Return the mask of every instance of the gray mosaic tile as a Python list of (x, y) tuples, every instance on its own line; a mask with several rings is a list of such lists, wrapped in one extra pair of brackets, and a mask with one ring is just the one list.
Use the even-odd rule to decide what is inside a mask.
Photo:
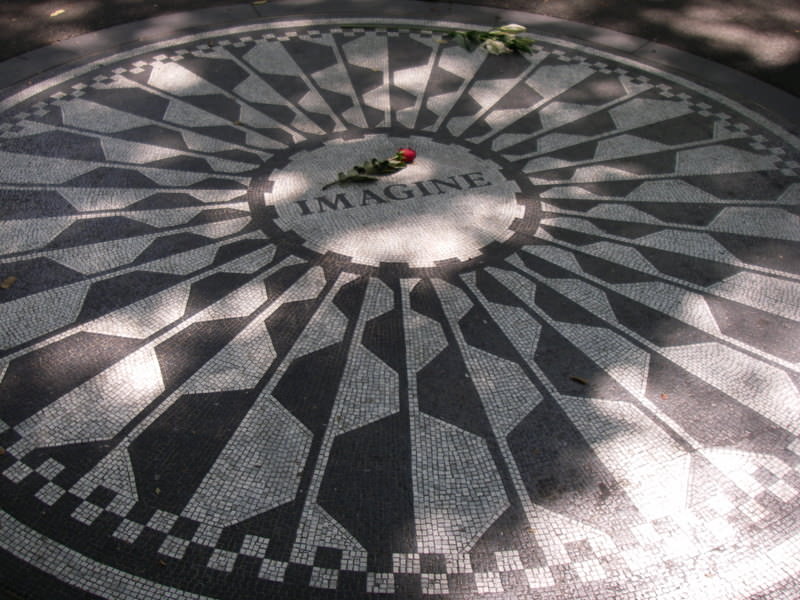
[[(540, 35), (529, 57), (468, 53), (415, 19), (354, 27), (309, 18), (304, 23), (262, 22), (160, 42), (42, 82), (35, 92), (5, 99), (0, 120), (0, 277), (18, 277), (0, 296), (0, 395), (0, 523), (3, 549), (92, 595), (123, 598), (274, 596), (410, 597), (599, 598), (613, 589), (620, 598), (784, 598), (781, 586), (800, 570), (796, 517), (800, 504), (799, 362), (791, 341), (797, 328), (797, 209), (800, 156), (795, 140), (754, 112), (690, 82), (600, 50)], [(326, 187), (340, 171), (371, 157), (389, 158), (401, 146), (419, 153), (412, 165), (377, 182)]]

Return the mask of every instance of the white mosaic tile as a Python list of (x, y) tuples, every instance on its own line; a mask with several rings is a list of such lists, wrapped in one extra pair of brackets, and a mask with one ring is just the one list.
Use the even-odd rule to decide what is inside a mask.
[[(743, 600), (798, 572), (796, 533), (776, 526), (777, 510), (791, 510), (799, 489), (787, 432), (797, 433), (795, 357), (770, 338), (752, 343), (744, 329), (727, 334), (723, 300), (797, 322), (796, 286), (778, 250), (757, 259), (737, 247), (742, 240), (797, 241), (793, 207), (798, 165), (791, 143), (776, 149), (782, 132), (725, 100), (682, 82), (600, 52), (544, 41), (509, 74), (486, 79), (487, 56), (447, 45), (432, 30), (320, 26), (314, 33), (297, 21), (284, 28), (254, 24), (213, 37), (199, 33), (174, 51), (170, 39), (118, 59), (113, 70), (95, 64), (38, 87), (42, 99), (0, 126), (5, 150), (36, 135), (74, 133), (93, 143), (103, 160), (64, 159), (35, 148), (0, 153), (6, 190), (53, 191), (53, 204), (88, 214), (15, 218), (3, 224), (0, 251), (74, 270), (88, 279), (27, 294), (26, 277), (9, 293), (0, 345), (15, 350), (0, 364), (0, 385), (15, 389), (19, 365), (45, 355), (49, 345), (79, 334), (143, 340), (140, 349), (50, 397), (11, 398), (0, 426), (11, 459), (55, 454), (34, 469), (19, 461), (3, 470), (4, 487), (29, 493), (43, 513), (35, 531), (1, 511), (2, 546), (40, 569), (99, 598), (188, 598), (190, 593), (117, 570), (47, 538), (65, 494), (77, 501), (70, 521), (92, 544), (112, 516), (122, 517), (107, 551), (159, 537), (153, 549), (167, 581), (174, 561), (196, 560), (189, 543), (203, 545), (205, 564), (192, 564), (215, 582), (256, 576), (235, 566), (260, 564), (258, 578), (280, 584), (292, 562), (305, 566), (310, 588), (341, 593), (342, 571), (366, 572), (366, 592), (393, 595), (413, 581), (424, 595), (509, 593), (502, 581), (524, 577), (532, 591), (559, 595), (560, 573), (571, 579), (570, 597), (580, 600), (608, 583), (645, 598)], [(420, 553), (394, 553), (392, 573), (368, 572), (370, 554), (319, 492), (336, 444), (389, 417), (408, 426), (413, 540), (401, 540)], [(160, 509), (144, 524), (136, 522), (148, 482), (139, 437), (186, 394), (237, 392), (253, 389), (253, 407), (224, 436), (178, 515)], [(548, 508), (536, 503), (512, 437), (533, 410), (554, 411), (576, 432), (572, 443), (600, 464), (634, 506), (630, 515), (611, 515), (599, 503), (578, 519), (580, 490)], [(646, 398), (654, 356), (668, 357), (674, 377), (693, 375), (752, 413), (753, 424), (730, 423), (731, 446), (699, 443), (682, 426), (691, 416), (661, 410)], [(444, 350), (454, 353), (472, 381), (492, 430), (484, 438), (420, 410), (417, 376)], [(318, 435), (277, 402), (272, 392), (291, 364), (340, 343), (343, 380)], [(176, 389), (164, 388), (172, 358), (157, 351), (161, 344), (203, 322), (248, 318), (251, 323)], [(566, 395), (543, 365), (549, 329), (557, 330), (631, 397)], [(77, 323), (91, 284), (142, 271), (180, 282), (88, 323)], [(407, 145), (421, 153), (414, 165), (376, 185), (321, 189), (343, 166)], [(693, 328), (710, 342), (662, 346), (620, 324), (620, 297)], [(70, 246), (45, 247), (77, 222), (117, 216), (156, 228), (153, 233)], [(401, 373), (366, 346), (366, 329), (396, 308), (402, 321)], [(701, 258), (730, 271), (707, 287), (656, 268), (653, 251), (673, 253), (675, 268)], [(288, 350), (263, 319), (308, 300), (319, 303)], [(247, 520), (296, 500), (303, 503), (298, 523), (281, 543), (263, 522), (255, 530)], [(252, 276), (193, 317), (184, 314), (209, 277)], [(522, 515), (529, 548), (483, 538), (509, 508)], [(672, 143), (651, 133), (688, 116), (708, 126), (709, 140)], [(212, 243), (133, 266), (141, 252), (176, 235)], [(515, 227), (527, 235), (525, 252), (543, 267), (531, 268), (518, 256), (501, 259), (486, 250), (511, 241)], [(414, 126), (423, 117), (429, 124), (421, 135), (337, 135), (373, 124)], [(483, 313), (511, 344), (500, 356), (469, 328)], [(312, 266), (280, 299), (267, 297), (277, 278), (263, 282), (291, 264)], [(603, 326), (549, 313), (547, 294), (576, 303)], [(304, 248), (293, 247), (264, 224), (261, 201), (277, 206), (277, 227), (304, 238)], [(429, 315), (411, 309), (410, 292), (419, 280), (434, 281)], [(721, 209), (703, 226), (668, 219), (694, 206)], [(148, 98), (154, 105), (135, 114), (102, 104), (112, 97)], [(104, 452), (90, 468), (60, 458), (85, 444)], [(738, 199), (738, 184), (719, 187), (757, 169), (765, 185)], [(275, 245), (219, 263), (239, 244), (265, 240), (268, 229)], [(497, 570), (473, 567), (469, 552), (480, 542), (488, 546)], [(525, 89), (541, 98), (528, 108), (507, 108), (509, 89)], [(369, 280), (363, 306), (339, 291), (360, 275)], [(393, 47), (413, 41), (418, 64), (397, 66)], [(559, 125), (581, 131), (584, 116), (607, 124), (606, 134), (562, 133)], [(155, 209), (132, 206), (169, 193), (190, 203)], [(671, 151), (675, 168), (649, 174), (648, 156)], [(244, 536), (238, 553), (221, 544), (225, 527), (237, 526)], [(319, 549), (339, 551), (339, 569), (314, 565)], [(239, 84), (223, 85), (197, 65), (224, 67)], [(593, 258), (620, 268), (607, 282), (586, 264)], [(532, 177), (514, 183), (506, 158), (518, 158)], [(536, 110), (543, 127), (529, 134), (516, 123)], [(428, 553), (443, 557), (447, 574), (427, 572)], [(426, 81), (445, 72), (448, 92), (439, 94)], [(591, 145), (592, 158), (568, 159), (581, 144)], [(574, 171), (554, 180), (541, 170), (565, 166)], [(257, 191), (248, 161), (272, 159), (259, 168)], [(640, 173), (611, 160), (641, 158)], [(463, 145), (455, 138), (475, 123), (479, 130)], [(273, 256), (289, 251), (292, 257), (266, 272)], [(579, 98), (612, 89), (600, 104)], [(215, 219), (225, 208), (241, 211), (239, 218)], [(289, 100), (282, 88), (308, 89)], [(612, 232), (626, 223), (632, 238)], [(125, 167), (126, 178), (103, 169)], [(68, 492), (53, 481), (75, 481)], [(393, 106), (395, 91), (409, 106)], [(334, 110), (335, 98), (354, 106)], [(297, 477), (313, 470), (307, 487)], [(635, 133), (646, 125), (654, 140)]]
[(215, 549), (209, 558), (207, 563), (210, 568), (219, 571), (231, 572), (238, 557), (237, 553), (219, 549)]
[(524, 570), (526, 578), (530, 587), (535, 589), (551, 587), (555, 585), (555, 580), (549, 568), (545, 567), (528, 568)]
[(336, 569), (313, 567), (309, 583), (311, 587), (327, 589), (336, 589), (337, 585), (339, 571)]
[(50, 482), (49, 482), (36, 493), (36, 497), (47, 505), (51, 506), (61, 498), (64, 494), (65, 490), (59, 486)]
[[(522, 208), (515, 200), (516, 184), (506, 182), (494, 164), (480, 159), (458, 147), (446, 147), (425, 138), (392, 139), (375, 136), (352, 142), (339, 142), (308, 153), (299, 153), (285, 173), (273, 178), (272, 190), (265, 197), (265, 203), (276, 208), (279, 215), (277, 225), (285, 230), (293, 230), (304, 238), (306, 245), (319, 252), (333, 251), (345, 255), (362, 264), (377, 266), (380, 262), (405, 262), (413, 266), (431, 266), (437, 261), (454, 258), (464, 260), (479, 256), (481, 248), (494, 241), (508, 239), (510, 223), (522, 215)], [(390, 158), (398, 147), (413, 146), (419, 157), (403, 170), (374, 185), (363, 188), (336, 186), (327, 191), (322, 190), (323, 185), (334, 180), (341, 167), (337, 165), (337, 156), (344, 151), (348, 156), (381, 157)], [(446, 183), (430, 183), (431, 179)]]
[(421, 588), (423, 594), (431, 595), (436, 594), (449, 594), (448, 580), (446, 574), (439, 574), (423, 573), (420, 577)]
[(270, 559), (264, 559), (258, 576), (269, 581), (280, 582), (284, 580), (286, 570), (288, 563), (283, 562)]
[(478, 593), (482, 594), (499, 593), (505, 591), (499, 574), (494, 572), (476, 572), (474, 575)]
[(174, 558), (179, 560), (184, 557), (187, 548), (190, 542), (187, 540), (168, 535), (160, 546), (159, 551), (160, 554)]
[(381, 594), (393, 594), (395, 591), (395, 583), (393, 573), (377, 573), (369, 572), (367, 575), (366, 591), (370, 593)]

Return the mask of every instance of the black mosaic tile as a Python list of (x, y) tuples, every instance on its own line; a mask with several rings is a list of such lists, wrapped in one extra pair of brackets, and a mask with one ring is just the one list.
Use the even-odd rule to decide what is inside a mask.
[(102, 507), (106, 507), (111, 501), (115, 497), (116, 493), (102, 486), (97, 488), (87, 497), (87, 501)]
[(0, 389), (5, 399), (0, 405), (0, 418), (8, 424), (14, 425), (33, 415), (61, 396), (99, 373), (137, 348), (141, 342), (137, 340), (87, 333), (76, 333), (11, 361), (0, 384)]
[(130, 205), (130, 210), (155, 210), (173, 208), (197, 206), (203, 206), (202, 202), (189, 194), (163, 192), (165, 193), (156, 193)]
[(340, 115), (355, 105), (352, 98), (346, 94), (328, 90), (320, 89), (319, 91), (320, 95), (334, 113)]
[(751, 409), (736, 402), (716, 388), (687, 372), (678, 370), (659, 356), (652, 356), (646, 396), (673, 419), (679, 419), (682, 427), (704, 443), (710, 445), (727, 445), (748, 436), (748, 432), (769, 429), (772, 425), (762, 416)]
[(458, 351), (454, 347), (449, 347), (417, 373), (417, 385), (419, 405), (421, 411), (476, 435), (487, 436), (491, 430), (478, 394), (471, 380)]
[(248, 77), (248, 72), (234, 61), (220, 58), (200, 58), (193, 56), (188, 56), (179, 63), (181, 67), (187, 69), (202, 79), (218, 87), (223, 90), (232, 90)]
[(227, 244), (223, 244), (217, 252), (213, 264), (220, 265), (265, 247), (268, 243), (263, 240), (252, 239), (246, 240), (235, 241)]
[(87, 239), (95, 242), (114, 240), (157, 232), (157, 228), (123, 217), (103, 217), (105, 218), (87, 219), (74, 222), (52, 240), (48, 246), (52, 248), (64, 248), (83, 244)]
[(427, 83), (426, 95), (429, 97), (434, 97), (438, 95), (450, 93), (457, 91), (464, 82), (464, 79), (449, 71), (443, 69), (437, 65), (434, 65), (431, 76)]
[(0, 141), (0, 151), (9, 152), (17, 152), (33, 156), (44, 156), (74, 160), (97, 161), (105, 161), (105, 156), (99, 141), (95, 138), (69, 132), (55, 131)]
[(551, 317), (560, 321), (581, 324), (591, 326), (600, 326), (600, 319), (589, 310), (558, 294), (555, 289), (544, 285), (541, 285), (536, 287), (536, 305)]
[(786, 344), (785, 340), (799, 339), (798, 325), (795, 321), (746, 306), (721, 298), (712, 297), (706, 300), (717, 324), (722, 332), (763, 351), (792, 362), (800, 361), (800, 349), (790, 344)]
[(203, 159), (195, 157), (173, 157), (147, 163), (148, 167), (194, 172), (202, 172), (209, 169), (209, 163)]
[(674, 206), (667, 203), (646, 202), (646, 203), (633, 203), (636, 208), (665, 222), (698, 226), (707, 226), (717, 217), (724, 207), (720, 206), (696, 204), (684, 205), (680, 211), (675, 211)]
[(395, 86), (390, 86), (390, 103), (393, 111), (400, 111), (414, 106), (416, 102), (416, 96), (402, 89)]
[(557, 133), (572, 134), (584, 136), (595, 136), (613, 132), (616, 128), (616, 124), (610, 114), (606, 111), (598, 111), (577, 119), (556, 129)]
[[(232, 126), (213, 126), (193, 127), (193, 130), (203, 135), (235, 144), (242, 145), (246, 144), (247, 138), (246, 132), (238, 127), (234, 126), (235, 121), (238, 117), (238, 112), (231, 120)], [(228, 111), (232, 113), (233, 109), (233, 105), (229, 105)], [(208, 105), (213, 107), (213, 104)], [(225, 180), (226, 184), (229, 181)]]
[[(319, 24), (310, 12), (303, 27), (284, 26), (279, 14), (241, 29), (183, 31), (186, 38), (76, 66), (78, 71), (45, 71), (35, 97), (6, 96), (0, 121), (0, 147), (10, 168), (0, 169), (0, 280), (10, 268), (17, 279), (0, 287), (4, 329), (0, 326), (0, 548), (12, 547), (30, 563), (108, 597), (330, 600), (370, 598), (661, 599), (678, 583), (701, 581), (740, 600), (766, 590), (758, 600), (784, 600), (778, 586), (794, 568), (800, 481), (794, 396), (800, 387), (793, 347), (796, 244), (789, 227), (772, 235), (775, 214), (793, 218), (800, 154), (779, 126), (767, 126), (737, 104), (653, 67), (638, 71), (633, 53), (623, 62), (550, 30), (531, 56), (466, 54), (435, 31)], [(315, 196), (340, 168), (400, 147), (417, 149), (417, 160), (391, 177), (410, 197), (298, 216), (299, 201)], [(754, 579), (731, 541), (762, 550), (773, 561)], [(33, 597), (71, 598), (82, 593), (46, 577), (42, 587), (15, 587)], [(249, 284), (264, 285), (263, 306), (224, 304)], [(242, 83), (273, 86), (282, 97), (248, 98)], [(461, 441), (422, 442), (417, 423)], [(178, 305), (143, 302), (175, 285)], [(463, 186), (434, 195), (423, 186), (459, 178)], [(159, 68), (186, 84), (160, 89)], [(706, 576), (708, 548), (720, 570)], [(253, 49), (276, 60), (257, 66)], [(141, 364), (120, 363), (139, 348)], [(387, 187), (368, 183), (341, 194)], [(731, 208), (749, 215), (731, 225)], [(131, 256), (102, 256), (120, 246)], [(710, 261), (707, 249), (727, 249)]]
[(78, 282), (84, 279), (83, 275), (48, 258), (39, 257), (25, 260), (10, 261), (2, 265), (0, 269), (4, 275), (14, 275), (17, 279), (14, 285), (3, 293), (0, 302), (8, 302), (44, 291)]
[(488, 316), (474, 306), (459, 322), (465, 341), (472, 346), (510, 361), (517, 361), (517, 355), (511, 344), (504, 336), (499, 328), (489, 320)]
[(293, 342), (305, 326), (306, 322), (302, 317), (309, 317), (314, 311), (315, 305), (311, 300), (302, 302), (293, 302), (282, 305), (266, 319), (265, 323), (276, 351), (280, 355), (284, 354), (292, 347)]
[(319, 432), (326, 424), (333, 404), (341, 373), (342, 353), (343, 349), (340, 344), (335, 344), (294, 360), (273, 392), (273, 396), (312, 431)]
[(305, 73), (314, 73), (338, 63), (333, 49), (326, 45), (303, 40), (294, 40), (289, 43), (284, 44), (284, 47), (301, 70)]
[[(624, 229), (620, 226), (619, 221), (613, 221), (609, 219), (587, 219), (593, 224), (603, 231), (612, 235), (616, 235), (625, 238), (634, 239), (662, 231), (663, 227), (659, 225), (651, 225), (643, 223), (629, 223), (630, 227)], [(667, 159), (671, 162), (672, 158)], [(670, 170), (672, 167), (668, 167)]]
[(666, 251), (651, 248), (639, 247), (641, 254), (660, 271), (665, 274), (701, 286), (709, 286), (733, 275), (740, 270), (731, 265)]
[(114, 133), (114, 137), (135, 142), (151, 144), (181, 150), (188, 150), (186, 143), (180, 133), (166, 127), (155, 125), (137, 127)]
[[(138, 492), (141, 500), (164, 511), (179, 512), (189, 500), (255, 398), (251, 392), (237, 392), (182, 396), (141, 433), (130, 447), (131, 460), (136, 477)], [(185, 456), (193, 456), (191, 463), (187, 464)]]
[(638, 137), (670, 145), (686, 144), (712, 139), (714, 134), (714, 126), (712, 122), (702, 118), (694, 113), (685, 115), (666, 120), (647, 126), (637, 128), (631, 133)]
[(399, 372), (403, 363), (402, 345), (401, 341), (403, 337), (401, 312), (396, 308), (367, 322), (364, 329), (364, 333), (362, 341), (363, 345), (377, 356), (391, 368)]
[(612, 292), (607, 295), (610, 304), (619, 322), (630, 330), (661, 347), (677, 346), (687, 344), (709, 343), (713, 339), (707, 334), (698, 329), (624, 296)]
[(513, 53), (509, 55), (494, 55), (488, 54), (482, 63), (475, 75), (475, 80), (486, 80), (509, 79), (521, 76), (530, 66), (529, 61), (520, 54)]
[(559, 159), (573, 161), (584, 161), (594, 158), (598, 142), (596, 141), (590, 141), (585, 143), (573, 145), (563, 149), (549, 152), (548, 154), (553, 157)]
[[(602, 491), (601, 484), (609, 488), (615, 487), (614, 479), (561, 409), (551, 399), (545, 399), (515, 429), (508, 437), (509, 446), (518, 464), (527, 490), (534, 502), (562, 514), (603, 527), (603, 518), (594, 510)], [(631, 516), (636, 514), (624, 493), (616, 493), (608, 502)], [(609, 423), (609, 430), (613, 432), (614, 424)], [(536, 440), (532, 445), (528, 440)]]
[(481, 110), (482, 106), (470, 96), (466, 95), (462, 95), (459, 99), (453, 106), (448, 116), (451, 118), (462, 117), (467, 117), (476, 115)]
[(729, 200), (744, 199), (776, 199), (786, 188), (791, 178), (775, 172), (757, 170), (753, 171), (689, 176), (682, 178), (687, 182), (721, 199)]
[(181, 281), (180, 276), (144, 271), (132, 271), (92, 283), (88, 290), (78, 317), (78, 321), (87, 321), (98, 317), (164, 290)]
[(319, 547), (316, 552), (314, 562), (314, 566), (328, 568), (338, 569), (341, 565), (341, 556), (342, 552), (340, 549)]
[(576, 252), (574, 255), (576, 260), (585, 273), (612, 284), (627, 284), (654, 281), (654, 277), (640, 271), (615, 263), (612, 261), (596, 257), (586, 253), (580, 253)]
[(367, 281), (364, 277), (343, 286), (336, 294), (333, 301), (334, 305), (351, 321), (356, 319), (360, 311), (366, 288)]
[(539, 564), (539, 551), (533, 537), (531, 528), (518, 500), (516, 497), (511, 505), (480, 537), (469, 553), (472, 570), (479, 572), (497, 572), (499, 568), (495, 554), (497, 549), (513, 546), (519, 557), (522, 566), (528, 568)]
[(220, 93), (221, 94), (213, 94), (193, 96), (185, 100), (195, 106), (211, 114), (216, 115), (233, 123), (238, 120), (240, 112), (240, 106), (237, 101)]
[(156, 346), (155, 351), (158, 358), (165, 387), (169, 389), (176, 387), (192, 375), (197, 369), (208, 361), (227, 344), (232, 340), (247, 323), (246, 318), (230, 318), (224, 319), (194, 323), (174, 335), (168, 340)]
[(13, 190), (0, 190), (0, 217), (4, 220), (10, 220), (65, 215), (76, 213), (75, 208), (56, 192), (48, 190), (11, 189)]
[(161, 97), (140, 88), (116, 88), (107, 90), (97, 89), (88, 90), (85, 99), (102, 105), (156, 121), (161, 121), (166, 111), (169, 101)]
[[(406, 429), (407, 419), (398, 413), (337, 437), (332, 448), (328, 465), (320, 490), (319, 503), (354, 535), (365, 548), (374, 552), (377, 561), (387, 541), (398, 552), (410, 552), (414, 550), (413, 507), (410, 440)], [(391, 568), (391, 562), (369, 563), (370, 568), (380, 571)]]
[(796, 274), (800, 268), (800, 243), (787, 240), (762, 238), (756, 243), (750, 238), (731, 234), (713, 233), (712, 237), (739, 259), (746, 263), (769, 269), (777, 270)]
[(618, 77), (607, 75), (600, 73), (595, 73), (569, 89), (569, 90), (558, 97), (559, 102), (580, 104), (599, 105), (607, 103), (622, 97), (626, 94), (625, 89)]
[(223, 273), (214, 274), (200, 280), (192, 285), (184, 316), (190, 316), (205, 309), (234, 291), (240, 288), (252, 280), (250, 275), (238, 273)]
[(187, 251), (205, 246), (212, 242), (208, 238), (194, 233), (175, 233), (177, 234), (160, 237), (152, 242), (137, 258), (135, 262), (140, 264), (164, 258), (178, 253)]

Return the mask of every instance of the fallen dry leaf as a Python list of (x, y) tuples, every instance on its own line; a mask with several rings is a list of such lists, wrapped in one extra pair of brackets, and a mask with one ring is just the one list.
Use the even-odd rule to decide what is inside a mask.
[(661, 395), (660, 393), (660, 397), (663, 401), (664, 400), (668, 399), (669, 396), (666, 393), (662, 393)]
[(48, 16), (52, 17), (55, 17), (60, 15), (66, 12), (65, 9), (59, 9), (54, 11)]
[(8, 289), (16, 282), (17, 278), (14, 276), (9, 276), (5, 278), (0, 282), (0, 288), (3, 289)]

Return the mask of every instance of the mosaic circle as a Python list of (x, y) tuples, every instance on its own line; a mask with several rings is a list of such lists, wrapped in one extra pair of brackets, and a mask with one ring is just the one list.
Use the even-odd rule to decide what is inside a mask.
[[(43, 584), (110, 598), (190, 597), (411, 598), (781, 598), (800, 573), (800, 349), (800, 227), (800, 155), (796, 141), (762, 117), (696, 85), (590, 48), (539, 36), (530, 56), (469, 53), (418, 22), (386, 20), (384, 28), (329, 22), (260, 24), (196, 35), (112, 57), (46, 82), (0, 103), (0, 544), (6, 553), (48, 574)], [(415, 163), (376, 182), (322, 188), (342, 170), (405, 146), (418, 150)]]

